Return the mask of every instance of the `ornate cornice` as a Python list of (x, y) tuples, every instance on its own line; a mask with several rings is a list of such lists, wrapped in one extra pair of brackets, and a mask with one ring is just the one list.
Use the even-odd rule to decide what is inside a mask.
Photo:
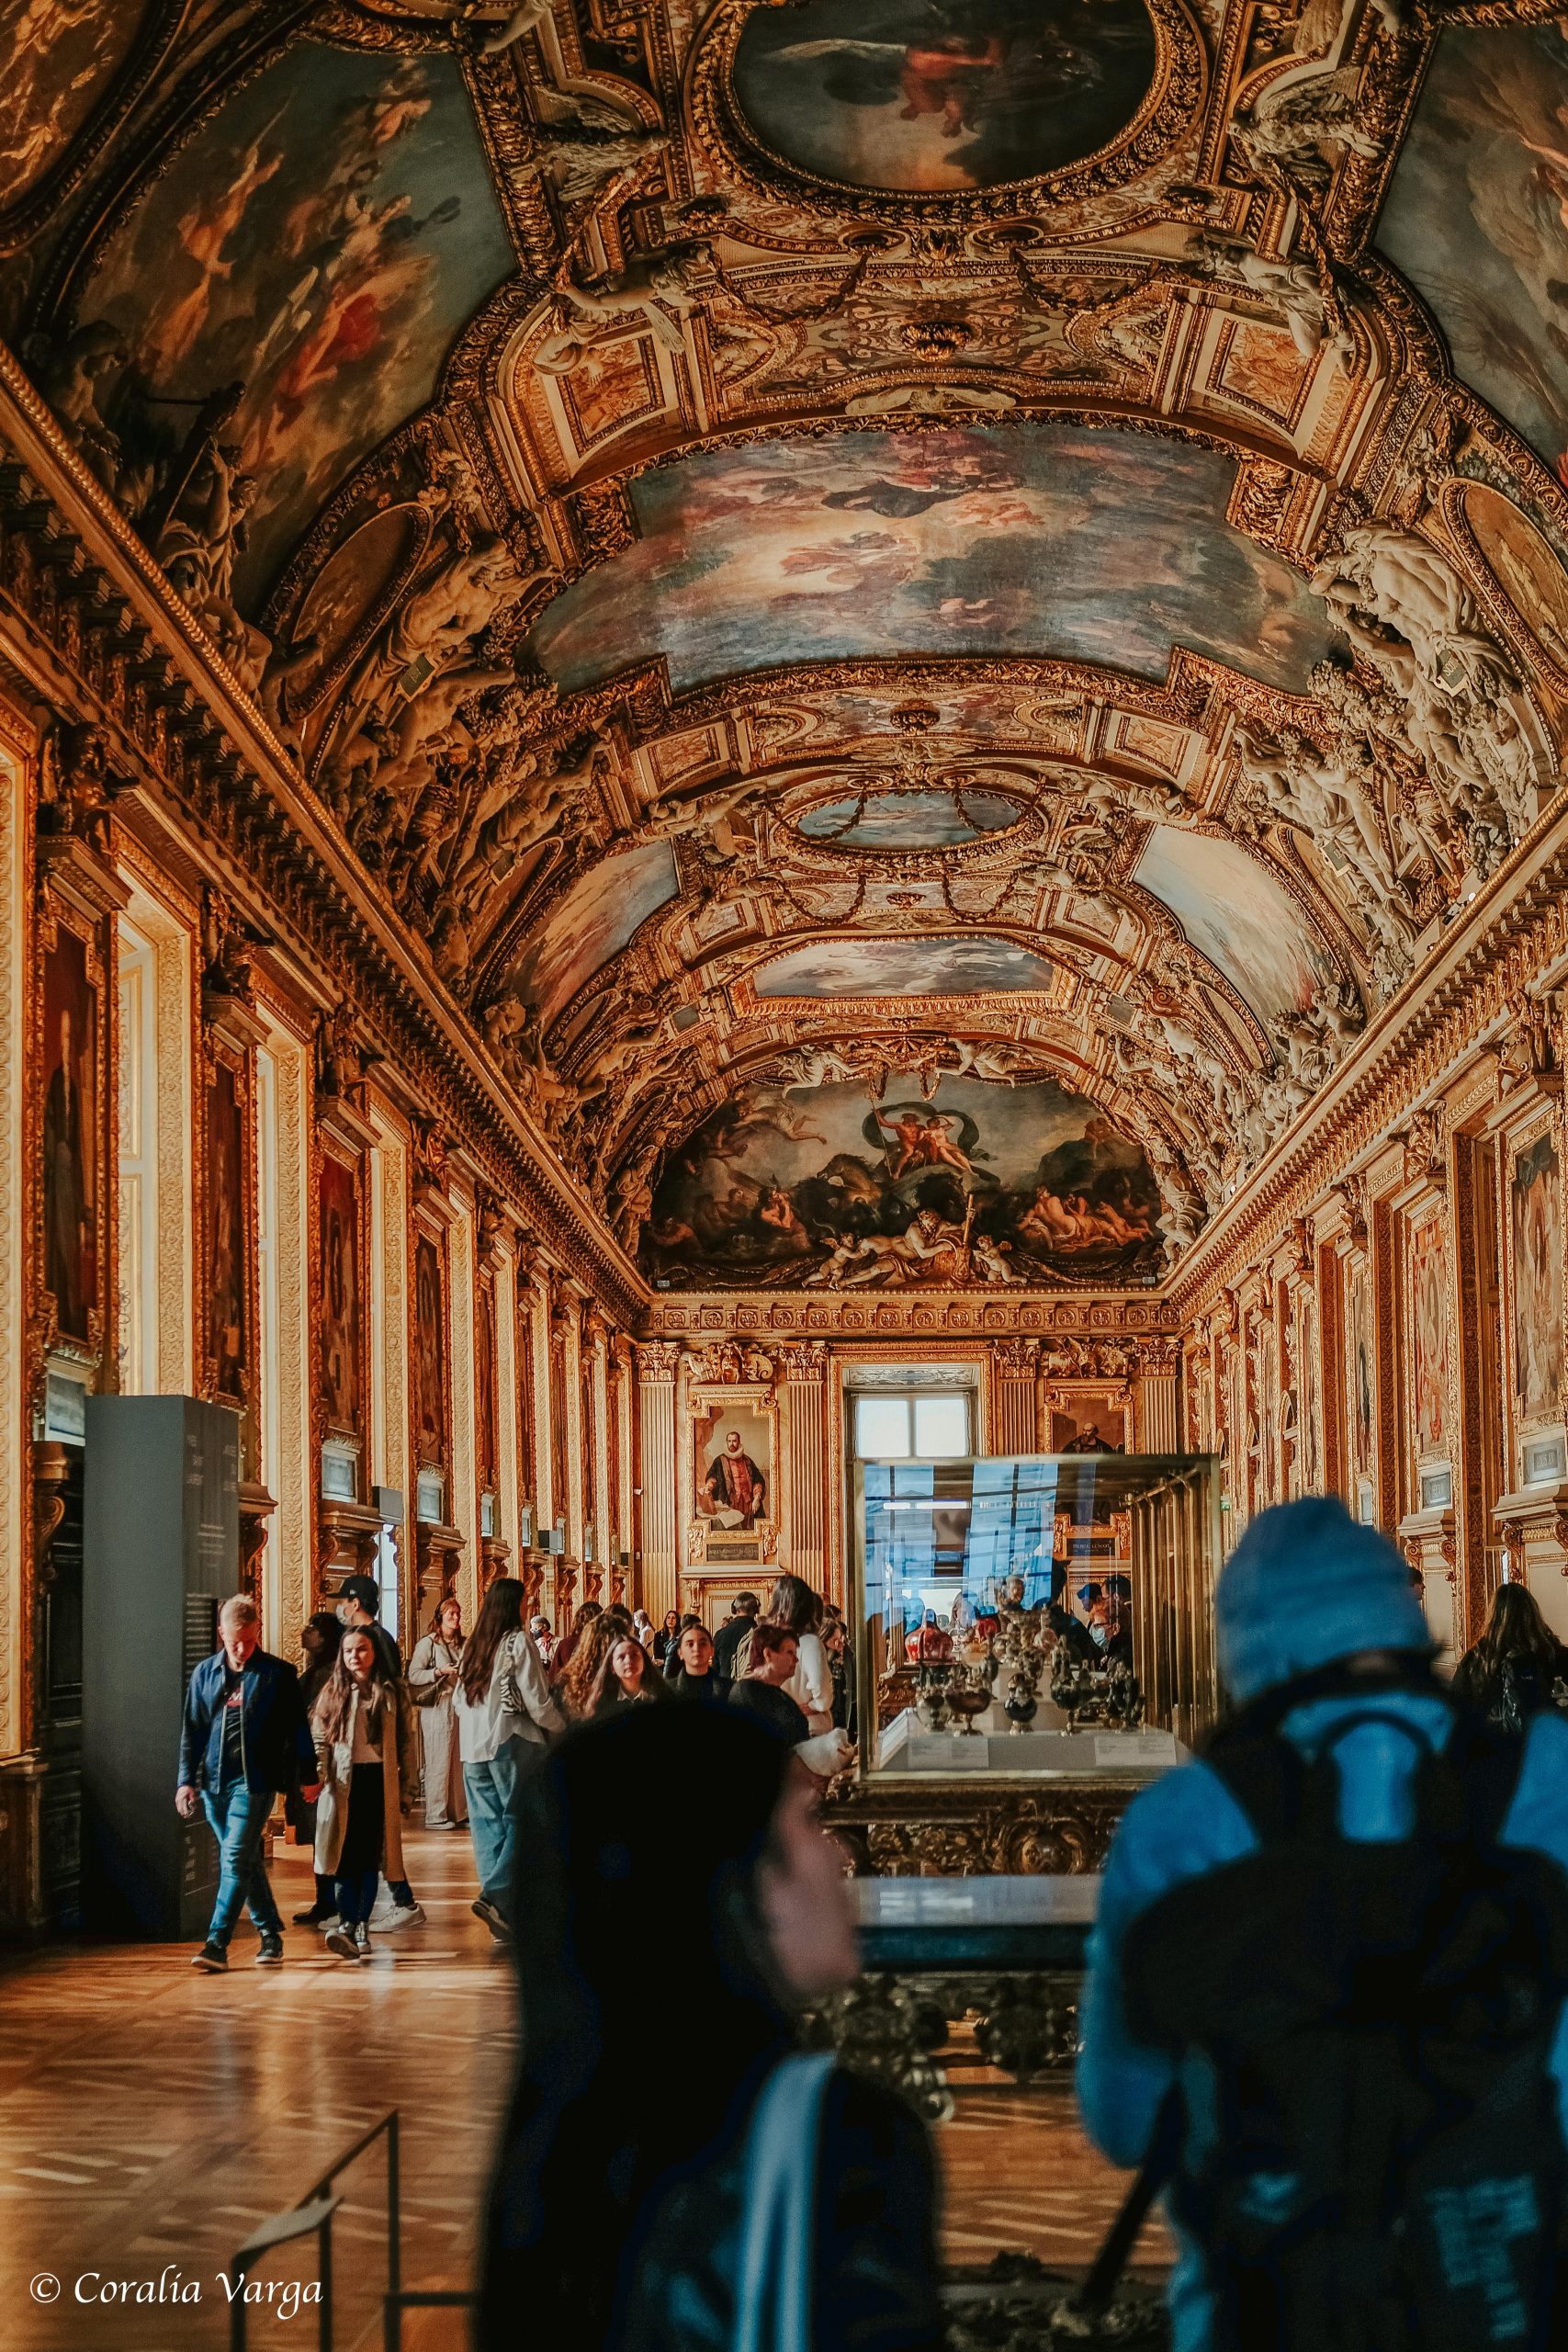
[(163, 834), (173, 819), (197, 864), (205, 861), (279, 935), (281, 956), (323, 1001), (353, 996), (366, 1028), (425, 1109), (437, 1114), (491, 1182), (619, 1323), (636, 1322), (647, 1295), (639, 1278), (546, 1146), (489, 1074), (464, 1018), (451, 1009), (294, 769), (258, 709), (201, 633), (151, 557), (70, 449), (10, 353), (0, 345), (0, 608), (44, 655), (73, 705), (60, 715), (104, 728), (120, 763), (144, 786), (125, 822)]

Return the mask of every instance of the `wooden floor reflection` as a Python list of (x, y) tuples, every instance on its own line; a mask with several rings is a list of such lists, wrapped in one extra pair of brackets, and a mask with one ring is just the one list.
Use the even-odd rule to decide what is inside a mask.
[[(242, 1927), (228, 1976), (202, 1979), (189, 1969), (189, 1948), (60, 1949), (12, 1958), (0, 1972), (0, 2301), (7, 2352), (207, 2352), (227, 2345), (230, 2315), (218, 2274), (257, 2221), (288, 2206), (349, 2143), (393, 2104), (402, 2114), (404, 2283), (457, 2286), (470, 2275), (482, 2188), (509, 2073), (513, 2012), (509, 1965), (468, 1908), (475, 1887), (467, 1838), (433, 1833), (412, 1839), (410, 1870), (428, 1921), (377, 1939), (376, 1960), (360, 1968), (331, 1960), (310, 1931), (290, 1930), (282, 1970), (255, 1970), (252, 1932)], [(1028, 2251), (1066, 2267), (1084, 2263), (1125, 2185), (1084, 2145), (1065, 2084), (1025, 2091), (984, 2078), (961, 2093), (956, 2118), (938, 2133), (946, 2187), (945, 2235), (949, 2259), (969, 2266), (1001, 2249)], [(371, 2154), (344, 2185), (335, 2301), (341, 2346), (373, 2326), (384, 2281), (381, 2158)], [(199, 2304), (94, 2301), (111, 2281), (157, 2279), (166, 2267), (203, 2290)], [(313, 2310), (284, 2322), (264, 2308), (255, 2313), (251, 2342), (284, 2352), (316, 2343)], [(431, 2314), (408, 2329), (409, 2352), (442, 2352), (464, 2339), (451, 2315)], [(304, 1859), (289, 1852), (274, 1876), (286, 1915), (310, 1899)], [(313, 2248), (274, 2257), (277, 2279), (314, 2278)], [(58, 2301), (35, 2301), (30, 2282), (46, 2274), (62, 2282)], [(1142, 2249), (1145, 2267), (1167, 2258), (1153, 2231)]]

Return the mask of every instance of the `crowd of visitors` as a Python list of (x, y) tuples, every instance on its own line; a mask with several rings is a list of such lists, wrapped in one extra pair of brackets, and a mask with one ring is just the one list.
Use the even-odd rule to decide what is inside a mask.
[(421, 1807), (426, 1828), (470, 1831), (480, 1889), (472, 1907), (499, 1942), (510, 1940), (518, 1780), (532, 1752), (569, 1727), (635, 1704), (730, 1705), (762, 1716), (820, 1780), (850, 1760), (852, 1722), (842, 1623), (799, 1577), (778, 1577), (763, 1621), (757, 1594), (740, 1594), (716, 1639), (699, 1618), (671, 1610), (656, 1630), (645, 1612), (588, 1600), (558, 1640), (544, 1615), (525, 1616), (525, 1587), (503, 1577), (488, 1587), (472, 1635), (465, 1636), (458, 1599), (444, 1595), (407, 1664), (379, 1617), (379, 1589), (368, 1576), (345, 1578), (335, 1611), (316, 1611), (300, 1631), (303, 1673), (260, 1649), (258, 1611), (241, 1596), (223, 1605), (220, 1649), (193, 1675), (187, 1694), (176, 1804), (188, 1818), (203, 1808), (220, 1845), (220, 1883), (207, 1939), (194, 1964), (210, 1973), (227, 1968), (231, 1937), (247, 1903), (261, 1939), (260, 1963), (282, 1961), (282, 1927), (263, 1862), (263, 1827), (279, 1795), (293, 1839), (313, 1849), (315, 1900), (293, 1922), (321, 1932), (329, 1951), (348, 1961), (369, 1958), (371, 1921), (390, 1929), (424, 1918), (403, 1870), (402, 1821)]
[[(303, 1628), (304, 1675), (260, 1649), (254, 1604), (234, 1598), (188, 1688), (176, 1804), (205, 1812), (220, 1847), (220, 1888), (197, 1968), (219, 1971), (247, 1905), (265, 1965), (282, 1959), (282, 1928), (262, 1860), (262, 1826), (281, 1792), (295, 1836), (312, 1840), (318, 1896), (307, 1921), (344, 1961), (365, 1958), (380, 1881), (390, 1919), (410, 1909), (398, 1824), (422, 1796), (430, 1826), (470, 1826), (480, 1885), (474, 1910), (517, 1955), (523, 1998), (522, 2071), (490, 2212), (479, 2343), (499, 2347), (525, 2308), (544, 2336), (648, 2352), (764, 2343), (792, 2309), (796, 2341), (934, 2352), (939, 2341), (930, 2152), (901, 2104), (797, 2048), (793, 2011), (849, 1980), (856, 1962), (840, 1861), (814, 1822), (814, 1791), (852, 1754), (854, 1659), (840, 1614), (787, 1573), (768, 1594), (740, 1593), (716, 1634), (696, 1616), (588, 1603), (559, 1642), (509, 1577), (490, 1586), (472, 1634), (445, 1599), (404, 1671), (364, 1578)], [(1163, 2195), (1179, 2251), (1169, 2291), (1174, 2352), (1459, 2352), (1497, 2344), (1546, 2352), (1568, 2339), (1568, 1658), (1527, 1589), (1506, 1583), (1450, 1683), (1441, 1680), (1416, 1579), (1384, 1538), (1320, 1498), (1255, 1519), (1220, 1577), (1214, 1626), (1228, 1711), (1199, 1756), (1156, 1779), (1132, 1803), (1110, 1850), (1091, 1941), (1077, 2095), (1091, 2139), (1140, 2177), (1081, 2308), (1090, 2318), (1152, 2198)], [(705, 2056), (671, 2101), (634, 2098), (649, 2013), (701, 2016)], [(1103, 1656), (1124, 1633), (1111, 1581), (1083, 1593), (1079, 1639)], [(700, 1787), (704, 1836), (667, 1835)]]

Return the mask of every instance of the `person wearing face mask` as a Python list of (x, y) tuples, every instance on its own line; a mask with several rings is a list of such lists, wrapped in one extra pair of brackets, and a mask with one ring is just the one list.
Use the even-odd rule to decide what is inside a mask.
[(282, 1923), (263, 1859), (263, 1835), (276, 1795), (300, 1781), (300, 1797), (312, 1804), (321, 1791), (296, 1669), (261, 1648), (259, 1611), (250, 1597), (238, 1593), (225, 1600), (218, 1615), (220, 1647), (195, 1668), (186, 1688), (175, 1804), (183, 1819), (203, 1811), (220, 1848), (220, 1881), (207, 1939), (191, 1964), (205, 1973), (227, 1971), (229, 1941), (245, 1906), (261, 1939), (257, 1965), (276, 1965), (283, 1958)]
[[(849, 1894), (837, 1850), (817, 1824), (813, 1783), (775, 1735), (731, 1709), (633, 1706), (573, 1731), (529, 1777), (520, 1792), (518, 1869), (530, 1898), (518, 1924), (521, 2067), (491, 2196), (476, 2337), (477, 2352), (512, 2352), (524, 2312), (531, 2340), (601, 2352), (728, 2352), (735, 2344), (807, 2341), (825, 2351), (938, 2352), (943, 2339), (936, 2290), (933, 2167), (924, 2126), (898, 2097), (798, 2050), (795, 2013), (853, 1979), (858, 1963)], [(644, 2066), (649, 2013), (701, 2017), (705, 2063), (683, 2075), (678, 2098), (627, 2098)], [(702, 1789), (703, 1836), (671, 1841), (667, 1826)], [(794, 2296), (805, 2324), (786, 2339), (777, 2322)]]

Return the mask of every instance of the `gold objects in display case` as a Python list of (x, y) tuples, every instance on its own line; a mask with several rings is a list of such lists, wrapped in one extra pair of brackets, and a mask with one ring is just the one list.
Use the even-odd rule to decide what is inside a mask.
[(858, 1464), (854, 1501), (860, 1781), (866, 1790), (892, 1781), (1146, 1778), (1178, 1761), (1217, 1709), (1212, 1600), (1222, 1545), (1218, 1464), (1210, 1456), (1096, 1453)]

